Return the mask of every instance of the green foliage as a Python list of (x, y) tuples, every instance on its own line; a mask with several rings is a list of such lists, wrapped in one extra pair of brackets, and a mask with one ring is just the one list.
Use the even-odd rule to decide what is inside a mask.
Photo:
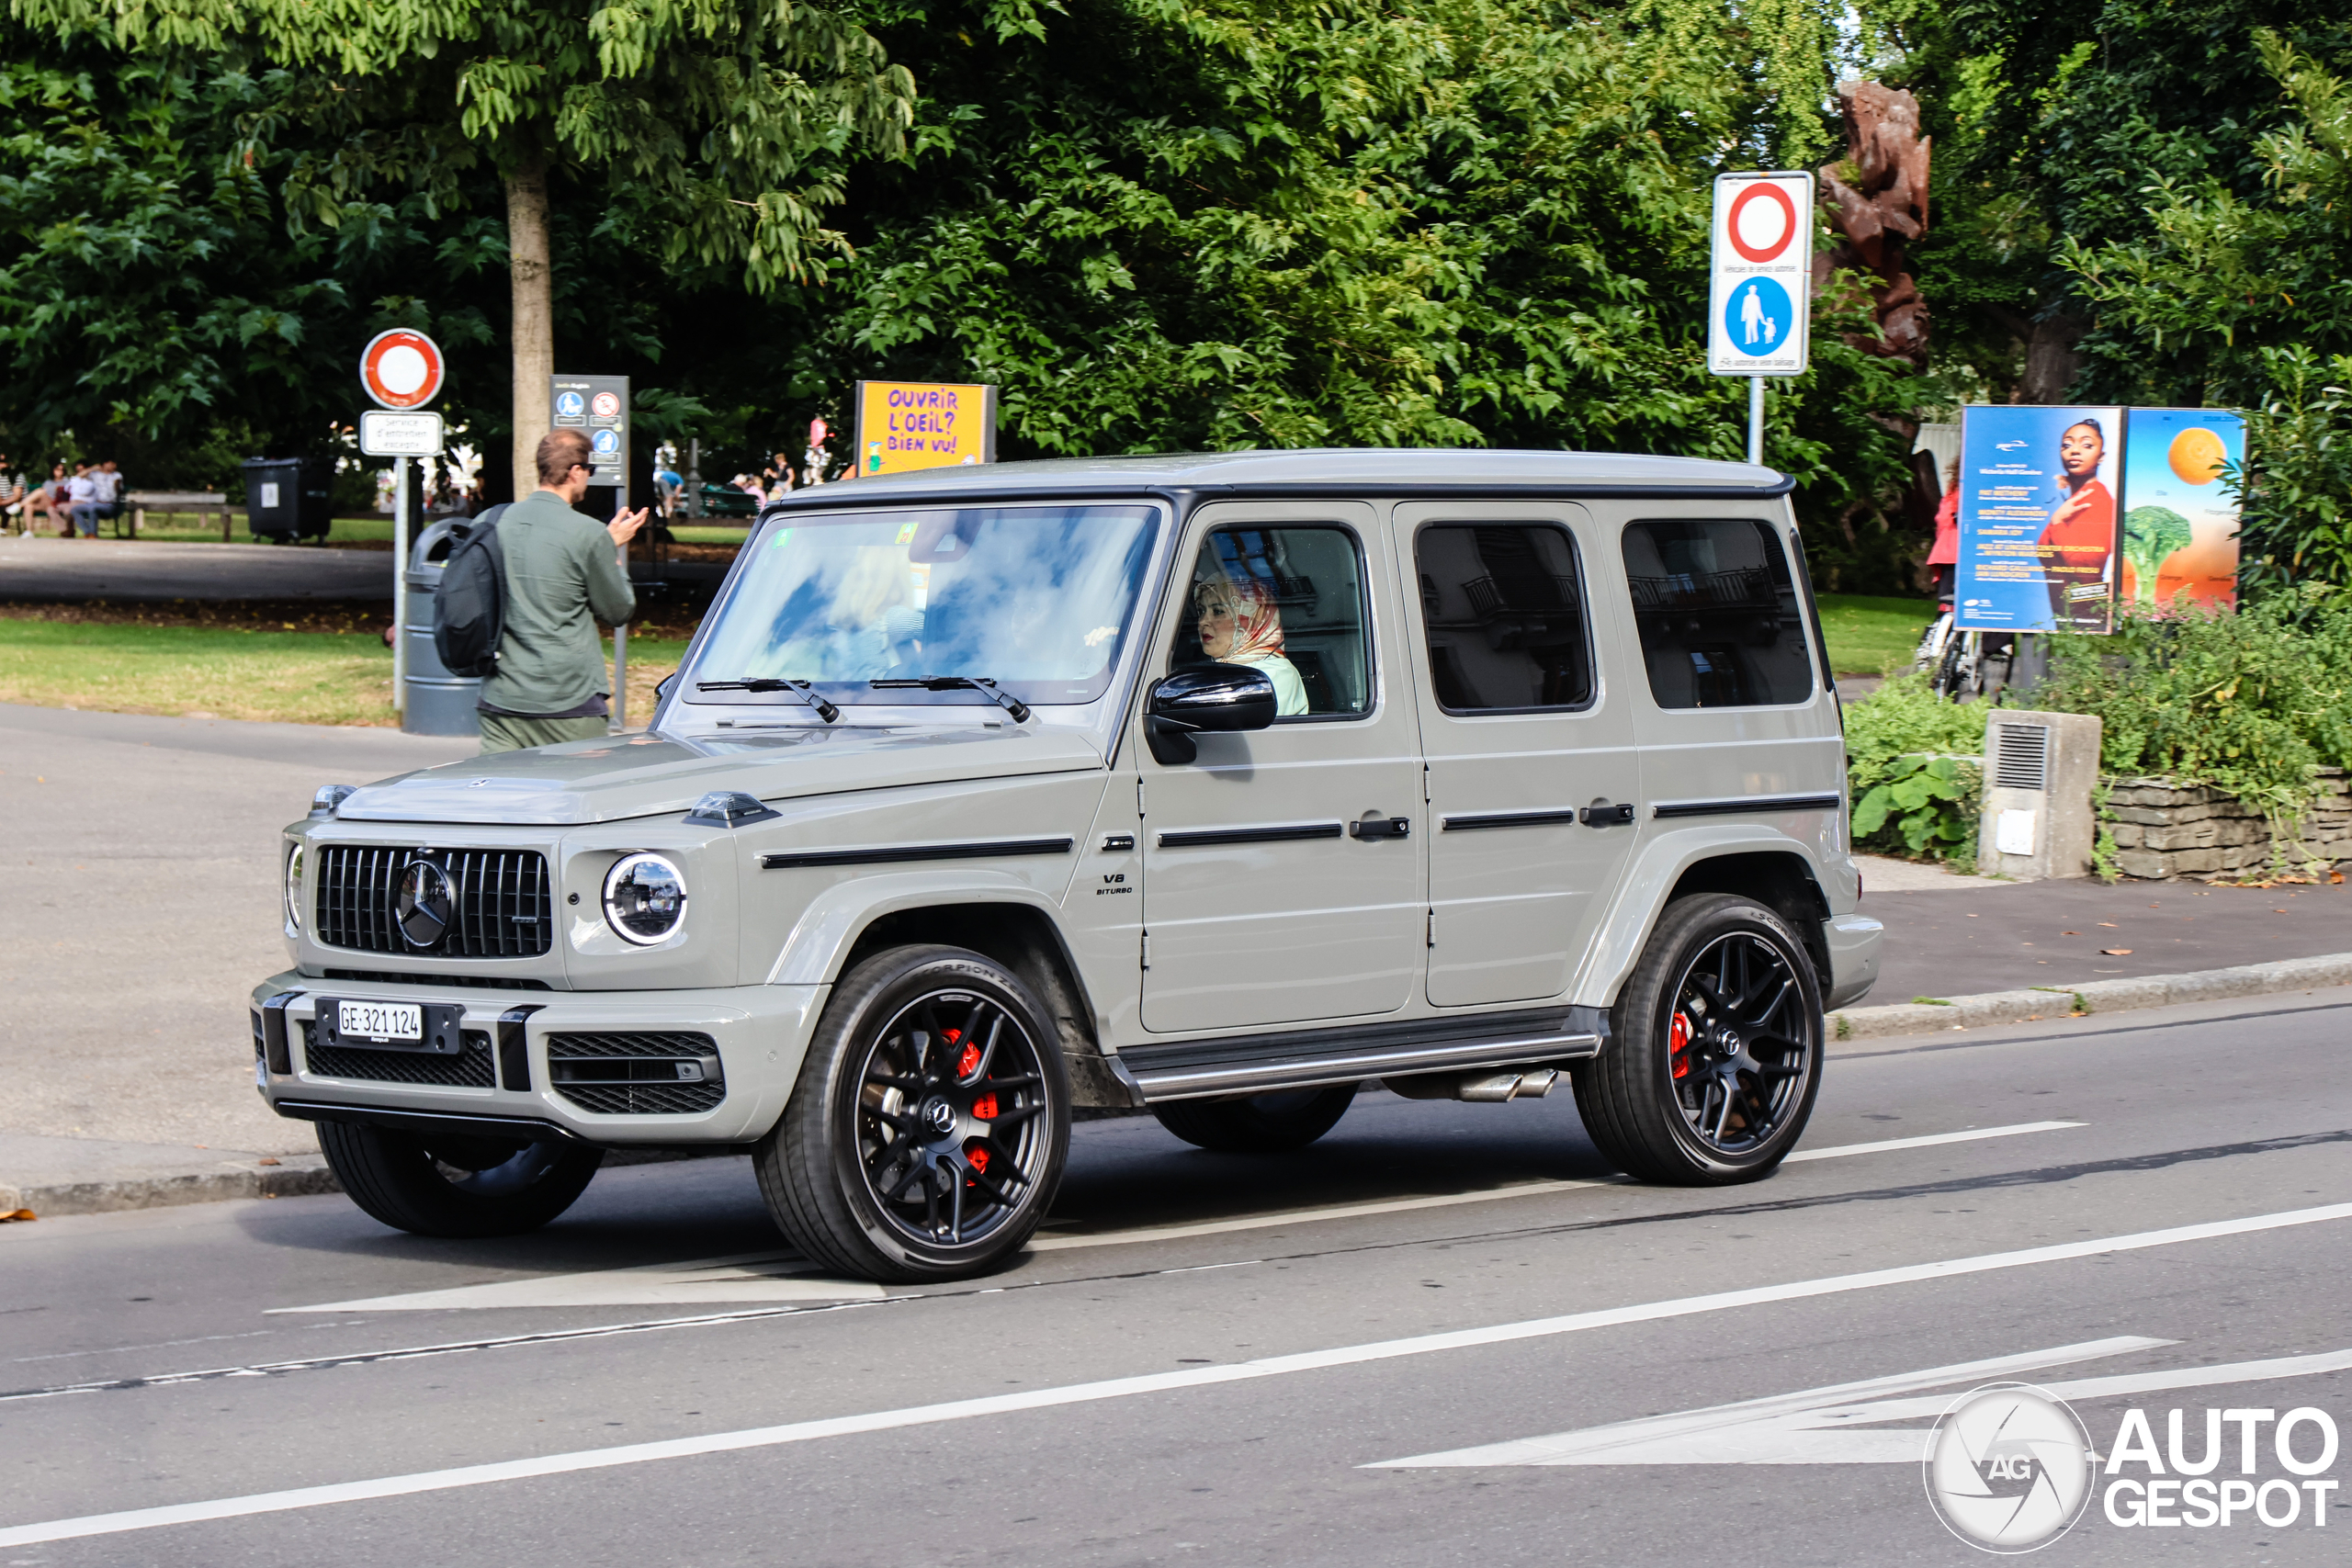
[(2152, 504), (2132, 508), (2124, 515), (2122, 535), (2123, 552), (2134, 570), (2138, 601), (2154, 605), (2159, 569), (2165, 559), (2192, 542), (2192, 528), (2188, 520), (2171, 509)]
[(2313, 768), (2352, 762), (2352, 596), (2313, 584), (2299, 593), (2272, 595), (2236, 613), (2124, 614), (2111, 637), (2064, 635), (2053, 637), (2051, 678), (2034, 695), (2038, 706), (2098, 716), (2102, 719), (2102, 768), (2109, 774), (2159, 776), (2222, 791), (2282, 818), (2298, 814), (2312, 797)]
[(288, 112), (327, 139), (291, 169), (282, 192), (295, 220), (338, 228), (357, 219), (385, 188), (422, 193), (436, 211), (467, 205), (469, 174), (483, 167), (501, 176), (545, 165), (597, 178), (610, 201), (660, 214), (659, 252), (667, 263), (738, 264), (755, 288), (806, 276), (811, 251), (842, 250), (842, 237), (821, 227), (820, 210), (842, 200), (842, 153), (856, 146), (897, 152), (911, 118), (913, 82), (854, 20), (827, 6), (771, 0), (643, 0), (623, 6), (598, 0), (9, 0), (12, 17), (31, 27), (111, 39), (136, 58), (273, 67), (288, 73)]
[(1975, 823), (1968, 808), (1977, 795), (1977, 780), (1964, 773), (1962, 764), (1952, 758), (1905, 756), (1892, 760), (1885, 781), (1873, 786), (1855, 806), (1851, 822), (1857, 841), (1870, 840), (1890, 827), (1911, 855), (1946, 859), (1958, 858), (1973, 840)]
[(1891, 677), (1876, 693), (1846, 709), (1846, 737), (1849, 794), (1856, 801), (1852, 824), (1856, 842), (1973, 865), (1981, 785), (1981, 763), (1988, 704), (1953, 704), (1933, 694), (1923, 673)]
[(2263, 350), (2264, 374), (2273, 389), (2248, 416), (2248, 453), (2240, 536), (2240, 588), (2248, 596), (2265, 597), (2301, 581), (2352, 587), (2352, 353), (2324, 362), (2301, 344)]

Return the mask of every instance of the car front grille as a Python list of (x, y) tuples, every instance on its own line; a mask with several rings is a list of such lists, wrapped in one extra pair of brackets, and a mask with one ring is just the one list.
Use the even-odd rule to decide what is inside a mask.
[(496, 1082), (490, 1034), (482, 1032), (463, 1031), (461, 1053), (452, 1055), (408, 1051), (387, 1051), (317, 1044), (315, 1023), (306, 1021), (300, 1026), (306, 1067), (311, 1074), (355, 1080), (492, 1089)]
[[(554, 927), (553, 904), (545, 857), (537, 852), (461, 849), (417, 851), (393, 847), (332, 845), (319, 847), (314, 930), (324, 945), (368, 952), (469, 958), (537, 957), (549, 952)], [(432, 946), (419, 948), (407, 941), (398, 924), (395, 899), (409, 865), (418, 860), (431, 861), (447, 876), (454, 903), (448, 930)]]
[(689, 1114), (708, 1111), (723, 1101), (726, 1090), (715, 1041), (706, 1033), (678, 1032), (550, 1033), (548, 1037), (548, 1064), (556, 1092), (582, 1110), (596, 1114)]

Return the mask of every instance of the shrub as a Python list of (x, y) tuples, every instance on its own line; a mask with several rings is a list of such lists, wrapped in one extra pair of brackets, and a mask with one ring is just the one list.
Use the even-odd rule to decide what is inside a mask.
[(1891, 677), (1876, 693), (1847, 708), (1846, 737), (1850, 795), (1855, 802), (1853, 824), (1856, 846), (1952, 861), (1965, 869), (1973, 867), (1981, 790), (1981, 761), (1988, 704), (1954, 704), (1933, 695), (1924, 672)]
[(2035, 706), (2098, 716), (2103, 720), (2101, 769), (2109, 774), (2164, 776), (2184, 784), (2210, 786), (2256, 806), (2279, 820), (2298, 817), (2312, 797), (2314, 768), (2352, 762), (2352, 598), (2320, 583), (2274, 593), (2234, 613), (2182, 607), (2151, 615), (2127, 610), (2109, 637), (2062, 635), (2052, 638), (2051, 677), (2030, 700)]

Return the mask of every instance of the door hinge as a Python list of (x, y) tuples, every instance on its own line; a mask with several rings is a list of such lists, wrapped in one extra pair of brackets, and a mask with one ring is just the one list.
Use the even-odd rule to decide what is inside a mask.
[(1426, 931), (1426, 946), (1433, 950), (1435, 946), (1435, 926), (1434, 908), (1428, 910)]
[(1139, 776), (1136, 779), (1136, 808), (1139, 818), (1146, 817), (1145, 780)]
[(1150, 966), (1149, 945), (1149, 938), (1148, 931), (1141, 932), (1140, 944), (1140, 967), (1144, 970), (1148, 970)]

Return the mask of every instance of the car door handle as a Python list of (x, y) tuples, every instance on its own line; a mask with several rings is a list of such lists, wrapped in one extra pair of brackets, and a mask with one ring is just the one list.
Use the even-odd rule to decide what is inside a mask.
[(1350, 836), (1362, 840), (1401, 839), (1408, 837), (1410, 829), (1410, 818), (1404, 817), (1369, 818), (1351, 822), (1349, 826)]
[(1632, 824), (1635, 819), (1635, 807), (1630, 803), (1621, 804), (1602, 804), (1583, 807), (1578, 818), (1588, 827), (1599, 827)]

